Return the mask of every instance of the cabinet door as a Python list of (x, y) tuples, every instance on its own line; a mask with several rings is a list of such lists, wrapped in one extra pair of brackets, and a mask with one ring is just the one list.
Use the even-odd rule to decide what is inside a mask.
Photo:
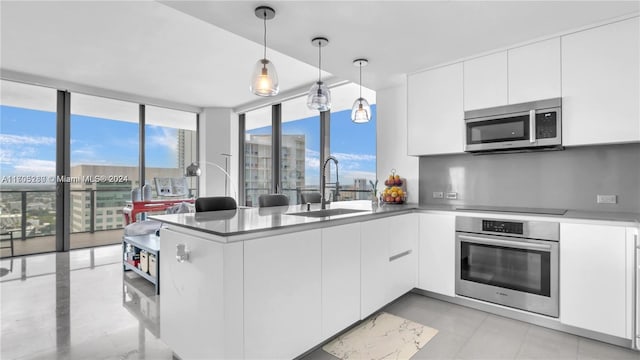
[(464, 148), (464, 124), (462, 62), (447, 66), (415, 74), (408, 76), (408, 114), (408, 155), (424, 155), (454, 153), (462, 153)]
[(417, 219), (414, 214), (406, 214), (361, 223), (361, 318), (365, 318), (372, 313), (416, 286), (417, 266)]
[(628, 311), (628, 306), (631, 301), (631, 290), (627, 280), (631, 273), (632, 264), (626, 264), (626, 231), (624, 227), (578, 224), (561, 224), (560, 251), (560, 321), (566, 324), (624, 338), (630, 334), (630, 329), (627, 329), (631, 315)]
[(507, 51), (497, 53), (481, 57), (464, 62), (464, 110), (470, 110), (497, 106), (506, 105), (508, 101), (507, 90), (508, 85), (507, 80)]
[(388, 238), (390, 234), (388, 227), (388, 218), (380, 219), (361, 223), (361, 319), (365, 318), (392, 300), (392, 296), (389, 287), (391, 279), (388, 272), (389, 252), (389, 243)]
[(266, 358), (294, 358), (321, 342), (321, 233), (319, 229), (246, 241), (244, 245), (244, 311), (245, 359)]
[(563, 108), (563, 145), (576, 145), (640, 141), (640, 65), (640, 17), (631, 19), (572, 34), (562, 37), (562, 86)]
[(419, 262), (419, 288), (425, 290), (449, 296), (455, 296), (455, 216), (443, 214), (419, 214), (420, 251)]
[(360, 224), (356, 223), (322, 229), (322, 338), (326, 339), (342, 330), (360, 319)]
[(510, 104), (541, 100), (552, 98), (557, 98), (561, 96), (561, 78), (560, 37), (540, 42), (508, 50), (508, 100)]
[[(162, 297), (160, 304), (161, 320), (161, 338), (177, 355), (184, 359), (203, 358), (224, 358), (225, 334), (223, 330), (224, 325), (223, 245), (212, 241), (175, 232), (164, 228), (161, 232), (160, 251), (160, 274)], [(190, 253), (190, 259), (181, 263), (176, 261), (176, 244), (185, 244)]]
[(407, 214), (389, 218), (390, 237), (389, 238), (389, 262), (390, 288), (392, 300), (411, 290), (417, 286), (418, 255), (417, 251), (418, 247), (418, 221), (417, 214)]

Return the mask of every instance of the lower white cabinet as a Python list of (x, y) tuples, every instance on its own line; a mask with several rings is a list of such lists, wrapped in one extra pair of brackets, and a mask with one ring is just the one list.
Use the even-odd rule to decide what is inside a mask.
[[(160, 329), (162, 340), (182, 359), (242, 358), (242, 303), (236, 300), (242, 297), (242, 243), (222, 244), (194, 235), (190, 235), (162, 228), (160, 246), (160, 275), (162, 294), (160, 305), (161, 320)], [(176, 261), (176, 246), (184, 245), (189, 254), (189, 258), (183, 262)]]
[(360, 223), (322, 228), (322, 336), (323, 340), (330, 337), (356, 322), (360, 319)]
[(560, 321), (565, 324), (623, 338), (631, 339), (632, 320), (632, 294), (634, 235), (636, 230), (624, 227), (586, 224), (563, 224), (561, 226), (560, 249)]
[(419, 214), (419, 275), (418, 288), (429, 291), (449, 296), (455, 296), (455, 215), (449, 214), (424, 214)]
[(417, 221), (416, 214), (406, 214), (361, 223), (361, 319), (365, 318), (377, 310), (416, 286), (417, 264)]
[(321, 229), (312, 230), (261, 238), (244, 242), (244, 342), (246, 359), (284, 359), (298, 356), (321, 342), (322, 313), (321, 272)]

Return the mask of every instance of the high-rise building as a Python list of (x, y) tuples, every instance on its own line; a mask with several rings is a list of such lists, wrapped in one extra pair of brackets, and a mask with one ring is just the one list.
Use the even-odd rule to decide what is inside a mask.
[(369, 190), (370, 190), (368, 182), (368, 180), (364, 178), (355, 178), (354, 181), (354, 188), (355, 192), (354, 192), (356, 201), (357, 200), (370, 199), (370, 195), (368, 191)]
[[(139, 168), (131, 166), (76, 165), (71, 167), (71, 178), (80, 181), (71, 183), (71, 232), (82, 232), (94, 230), (104, 230), (121, 228), (124, 226), (123, 209), (127, 201), (131, 201), (131, 190), (135, 187), (139, 187), (138, 174)], [(155, 191), (154, 177), (183, 177), (183, 168), (146, 168), (145, 174), (148, 184), (152, 186), (154, 198), (158, 196)], [(83, 179), (94, 179), (99, 175), (120, 177), (125, 181), (117, 182), (82, 182)]]
[(192, 161), (196, 159), (196, 137), (197, 135), (195, 131), (182, 129), (178, 129), (177, 136), (178, 145), (177, 146), (177, 164), (179, 169), (185, 169)]
[[(246, 202), (249, 206), (258, 204), (258, 195), (271, 193), (272, 163), (272, 136), (250, 134), (245, 142), (245, 182)], [(297, 203), (297, 190), (305, 186), (305, 135), (282, 135), (281, 146), (281, 185), (280, 192), (287, 195), (292, 203)]]

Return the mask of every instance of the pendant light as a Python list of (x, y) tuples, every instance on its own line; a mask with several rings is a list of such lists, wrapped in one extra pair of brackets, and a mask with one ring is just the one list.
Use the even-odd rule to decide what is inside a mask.
[(311, 110), (326, 111), (331, 109), (331, 95), (329, 89), (321, 80), (321, 48), (328, 45), (328, 39), (324, 37), (317, 37), (312, 39), (312, 44), (318, 47), (319, 58), (318, 65), (318, 81), (310, 88), (307, 100), (307, 105)]
[(362, 67), (368, 65), (368, 60), (360, 58), (353, 61), (353, 65), (359, 67), (359, 80), (360, 94), (358, 99), (356, 99), (353, 105), (351, 114), (351, 118), (354, 123), (366, 123), (370, 121), (371, 117), (371, 111), (370, 106), (367, 100), (362, 97)]
[(267, 97), (277, 95), (279, 91), (279, 86), (277, 73), (273, 63), (266, 58), (266, 51), (267, 47), (266, 43), (267, 33), (266, 21), (275, 18), (275, 10), (270, 7), (264, 6), (260, 6), (255, 9), (255, 16), (263, 20), (264, 24), (264, 49), (263, 58), (257, 61), (255, 65), (252, 77), (250, 89), (255, 95)]

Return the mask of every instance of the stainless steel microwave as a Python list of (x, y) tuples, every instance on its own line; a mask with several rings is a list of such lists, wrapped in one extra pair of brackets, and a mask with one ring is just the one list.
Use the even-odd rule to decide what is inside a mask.
[(542, 150), (562, 150), (561, 98), (554, 98), (545, 100), (509, 105), (491, 108), (475, 110), (465, 112), (465, 151), (474, 153), (493, 152), (508, 152)]

